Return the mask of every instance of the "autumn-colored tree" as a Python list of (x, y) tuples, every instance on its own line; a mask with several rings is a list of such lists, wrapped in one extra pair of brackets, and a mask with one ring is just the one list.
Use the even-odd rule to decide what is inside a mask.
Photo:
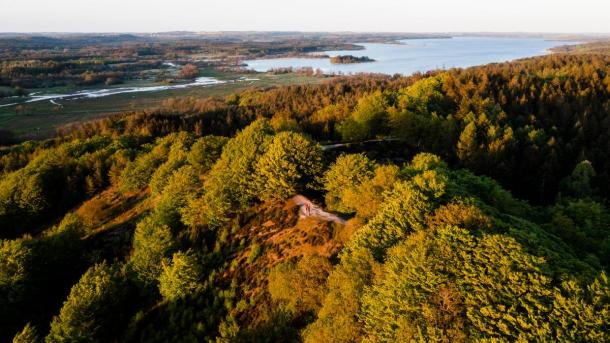
[(185, 79), (192, 79), (198, 76), (199, 76), (199, 70), (197, 66), (193, 64), (189, 63), (183, 66), (180, 70), (180, 77), (184, 78)]

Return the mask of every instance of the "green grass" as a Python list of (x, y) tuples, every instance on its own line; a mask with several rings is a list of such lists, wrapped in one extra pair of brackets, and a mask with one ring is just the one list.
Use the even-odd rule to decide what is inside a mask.
[[(19, 109), (15, 106), (0, 107), (0, 128), (11, 130), (19, 137), (30, 139), (48, 138), (54, 134), (56, 128), (66, 124), (85, 121), (127, 111), (147, 109), (157, 107), (166, 99), (176, 97), (194, 97), (198, 98), (214, 96), (221, 97), (253, 87), (260, 88), (274, 86), (294, 84), (317, 83), (322, 82), (324, 78), (311, 77), (293, 74), (272, 75), (268, 74), (244, 74), (226, 73), (210, 70), (204, 70), (201, 75), (227, 80), (233, 80), (242, 76), (259, 79), (258, 81), (233, 82), (219, 85), (170, 90), (155, 92), (127, 93), (98, 98), (88, 98), (68, 101), (64, 100), (55, 100), (63, 106), (54, 105), (48, 101), (35, 102), (21, 105)], [(70, 87), (58, 87), (50, 89), (45, 89), (44, 93), (64, 93), (76, 91)], [(132, 81), (115, 87), (155, 85), (150, 81)], [(97, 88), (111, 88), (103, 85)]]

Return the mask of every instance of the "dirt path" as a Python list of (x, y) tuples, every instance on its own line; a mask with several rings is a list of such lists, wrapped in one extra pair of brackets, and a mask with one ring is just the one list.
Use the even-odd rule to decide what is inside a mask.
[(321, 219), (327, 221), (331, 221), (340, 224), (344, 225), (346, 221), (338, 216), (331, 213), (328, 213), (305, 197), (301, 195), (296, 195), (289, 200), (293, 202), (299, 207), (299, 217), (302, 218), (312, 217)]
[(400, 139), (396, 138), (387, 138), (383, 139), (375, 139), (360, 141), (349, 142), (332, 144), (326, 145), (322, 145), (322, 150), (330, 150), (342, 147), (345, 147), (354, 144), (372, 143), (375, 142), (383, 142), (400, 141)]

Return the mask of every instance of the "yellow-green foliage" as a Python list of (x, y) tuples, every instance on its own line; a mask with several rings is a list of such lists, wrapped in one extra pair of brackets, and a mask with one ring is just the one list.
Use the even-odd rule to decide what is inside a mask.
[(371, 219), (365, 226), (356, 231), (346, 247), (347, 251), (359, 248), (366, 248), (370, 250), (376, 258), (382, 259), (386, 250), (408, 234), (414, 231), (423, 229), (425, 223), (426, 215), (433, 210), (432, 201), (422, 191), (418, 189), (411, 183), (407, 181), (401, 181), (396, 184), (392, 190), (387, 194), (383, 204), (376, 216)]
[(28, 268), (33, 257), (33, 252), (29, 245), (27, 239), (22, 239), (18, 240), (0, 240), (0, 305), (7, 306), (9, 304), (20, 300), (25, 292), (25, 283), (29, 277)]
[(318, 318), (304, 330), (302, 335), (305, 342), (309, 343), (326, 342), (351, 342), (358, 341), (363, 333), (362, 324), (359, 320), (362, 292), (371, 282), (378, 265), (369, 251), (365, 249), (357, 249), (341, 256), (341, 262), (330, 274), (327, 282), (328, 290), (318, 314)]
[[(76, 200), (82, 199), (84, 195), (104, 182), (103, 171), (98, 169), (105, 169), (102, 165), (108, 154), (107, 150), (110, 141), (106, 139), (92, 138), (85, 141), (77, 141), (63, 144), (55, 148), (45, 150), (39, 154), (23, 168), (0, 177), (0, 232), (4, 235), (11, 235), (27, 232), (30, 226), (50, 215), (54, 215), (52, 210), (63, 211)], [(87, 187), (84, 175), (88, 173), (92, 174), (89, 179), (93, 188)], [(99, 178), (93, 181), (96, 174)], [(97, 149), (98, 153), (91, 153)]]
[(204, 186), (205, 192), (203, 204), (195, 201), (194, 205), (204, 205), (200, 208), (205, 212), (199, 217), (201, 221), (197, 220), (189, 221), (195, 224), (216, 226), (220, 224), (226, 220), (226, 216), (233, 211), (237, 212), (247, 207), (251, 200), (256, 198), (257, 193), (255, 179), (257, 160), (266, 150), (271, 141), (273, 132), (268, 120), (261, 119), (254, 122), (239, 133), (225, 145), (221, 156), (209, 173)]
[(484, 235), (480, 238), (470, 235), (467, 231), (453, 227), (441, 227), (432, 233), (412, 235), (404, 242), (389, 250), (380, 283), (376, 284), (364, 297), (363, 314), (368, 341), (390, 341), (398, 339), (436, 341), (444, 338), (448, 341), (467, 338), (502, 337), (511, 340), (523, 339), (538, 340), (548, 336), (549, 330), (547, 319), (549, 308), (545, 303), (552, 290), (549, 277), (545, 273), (544, 260), (526, 253), (521, 245), (512, 238), (498, 235)]
[(451, 107), (450, 101), (442, 92), (444, 76), (442, 74), (437, 76), (423, 79), (402, 90), (398, 94), (395, 106), (388, 109), (392, 136), (402, 138), (408, 145), (415, 146), (428, 151), (434, 151), (445, 156), (453, 153), (453, 145), (460, 128), (459, 124), (448, 111)]
[(427, 224), (432, 227), (450, 225), (472, 230), (478, 230), (491, 231), (493, 228), (494, 222), (493, 218), (484, 213), (480, 208), (475, 205), (476, 201), (471, 198), (466, 200), (459, 199), (440, 207), (435, 210), (433, 214), (427, 217)]
[(159, 223), (155, 216), (148, 216), (138, 223), (136, 227), (133, 242), (133, 250), (129, 259), (128, 263), (131, 270), (136, 273), (138, 279), (147, 284), (155, 282), (162, 270), (162, 262), (170, 256), (171, 252), (174, 248), (173, 236), (170, 227), (163, 223)]
[(204, 174), (208, 172), (220, 157), (224, 146), (228, 141), (229, 137), (215, 136), (210, 135), (201, 138), (195, 141), (190, 150), (187, 157), (189, 163), (198, 170), (199, 173)]
[(320, 145), (297, 133), (291, 132), (279, 132), (273, 139), (266, 151), (256, 163), (256, 180), (259, 190), (258, 197), (265, 201), (275, 199), (282, 200), (301, 192), (307, 187), (313, 186), (313, 182), (322, 171), (322, 151)]
[[(499, 210), (530, 212), (502, 191), (503, 199), (481, 199), (476, 196), (484, 190), (499, 187), (483, 178), (450, 172), (437, 156), (421, 153), (402, 171), (402, 177), (385, 196), (383, 203), (376, 215), (356, 232), (340, 255), (341, 261), (329, 275), (327, 293), (316, 320), (302, 332), (305, 342), (343, 342), (444, 341), (448, 342), (480, 340), (535, 341), (606, 341), (610, 301), (607, 277), (603, 274), (590, 284), (583, 275), (590, 275), (590, 267), (582, 264), (576, 268), (568, 268), (564, 262), (578, 264), (564, 245), (532, 223), (509, 216), (501, 217)], [(490, 218), (487, 210), (499, 217)], [(574, 272), (579, 268), (583, 269), (582, 275)]]
[(349, 107), (345, 104), (331, 104), (316, 111), (309, 119), (309, 124), (317, 128), (321, 131), (326, 135), (331, 136), (336, 132), (335, 128), (336, 124), (340, 122), (349, 116), (350, 112)]
[(292, 131), (296, 132), (300, 131), (300, 127), (296, 120), (291, 117), (291, 113), (286, 111), (281, 111), (275, 113), (271, 119), (270, 124), (273, 128), (275, 132)]
[(23, 329), (22, 331), (18, 332), (15, 336), (12, 341), (14, 343), (35, 343), (40, 342), (37, 332), (36, 328), (32, 326), (31, 326), (29, 322)]
[(343, 190), (341, 202), (343, 206), (356, 212), (359, 217), (363, 219), (368, 219), (374, 216), (378, 211), (383, 202), (383, 196), (386, 191), (390, 190), (398, 179), (400, 169), (394, 165), (387, 166), (379, 166), (375, 168), (373, 177), (352, 188), (347, 187)]
[(119, 179), (119, 189), (123, 192), (131, 192), (136, 191), (148, 185), (150, 178), (156, 169), (162, 162), (161, 157), (153, 153), (147, 153), (136, 160), (127, 164)]
[(72, 288), (58, 315), (53, 318), (50, 332), (46, 338), (46, 342), (108, 341), (119, 332), (124, 325), (124, 318), (127, 314), (122, 307), (127, 299), (127, 290), (124, 284), (123, 277), (118, 269), (103, 263), (91, 267)]
[[(145, 187), (151, 182), (151, 177), (156, 173), (157, 175), (153, 181), (155, 191), (159, 192), (162, 188), (165, 177), (182, 164), (186, 158), (185, 152), (188, 148), (192, 139), (186, 132), (181, 132), (168, 135), (157, 140), (151, 150), (140, 155), (133, 161), (127, 164), (121, 173), (119, 179), (119, 189), (124, 192), (133, 192)], [(168, 157), (173, 157), (164, 168), (157, 169), (168, 160)]]
[(150, 180), (149, 185), (153, 194), (157, 194), (161, 193), (172, 173), (182, 166), (187, 163), (187, 154), (192, 141), (192, 136), (186, 133), (179, 133), (174, 139), (174, 141), (169, 149), (166, 161), (157, 168), (152, 175)]
[(447, 164), (439, 157), (436, 155), (428, 153), (420, 153), (413, 157), (413, 158), (409, 164), (407, 170), (415, 172), (421, 172), (427, 170), (435, 170), (439, 169), (444, 170), (447, 168)]
[(560, 288), (555, 288), (550, 321), (550, 325), (554, 333), (554, 339), (563, 342), (585, 341), (590, 342), (606, 342), (610, 340), (610, 332), (608, 328), (610, 324), (610, 286), (607, 275), (603, 272), (592, 283), (584, 287), (574, 280), (568, 280), (563, 282)]
[(195, 198), (202, 186), (202, 183), (196, 170), (191, 165), (186, 165), (175, 171), (168, 179), (155, 208), (155, 216), (159, 221), (172, 227), (177, 227), (180, 222), (180, 212), (187, 206), (188, 202)]
[(282, 303), (285, 308), (292, 312), (300, 313), (308, 311), (316, 311), (320, 308), (326, 289), (326, 279), (332, 268), (327, 258), (316, 255), (311, 255), (302, 257), (296, 264), (289, 262), (284, 262), (274, 267), (269, 273), (268, 288), (272, 300)]
[(442, 92), (443, 83), (445, 78), (444, 74), (440, 74), (433, 77), (429, 77), (416, 82), (412, 85), (400, 91), (398, 98), (398, 108), (410, 112), (420, 115), (428, 115), (434, 112), (442, 112), (445, 100), (445, 96)]
[(360, 140), (374, 137), (379, 134), (384, 134), (387, 130), (388, 121), (387, 108), (387, 101), (384, 95), (380, 91), (361, 97), (358, 101), (357, 105), (350, 117), (345, 120), (339, 125), (338, 130), (344, 140)]
[(349, 213), (353, 210), (344, 204), (342, 200), (344, 196), (344, 192), (349, 189), (354, 189), (373, 176), (375, 164), (362, 154), (340, 155), (325, 173), (323, 179), (323, 185), (326, 192), (325, 198), (327, 207), (332, 210)]
[(201, 267), (201, 263), (191, 251), (186, 252), (178, 252), (174, 253), (170, 263), (163, 263), (163, 270), (159, 277), (159, 290), (164, 299), (169, 300), (173, 300), (184, 297), (188, 295), (192, 295), (202, 288), (202, 282), (203, 272)]

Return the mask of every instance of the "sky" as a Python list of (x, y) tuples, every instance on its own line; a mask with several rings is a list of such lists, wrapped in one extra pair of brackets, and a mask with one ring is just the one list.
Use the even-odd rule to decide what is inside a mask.
[(385, 0), (173, 0), (169, 1), (153, 0), (0, 0), (0, 32), (152, 32), (175, 31), (317, 31), (394, 32), (548, 32), (574, 33), (610, 33), (610, 0)]

